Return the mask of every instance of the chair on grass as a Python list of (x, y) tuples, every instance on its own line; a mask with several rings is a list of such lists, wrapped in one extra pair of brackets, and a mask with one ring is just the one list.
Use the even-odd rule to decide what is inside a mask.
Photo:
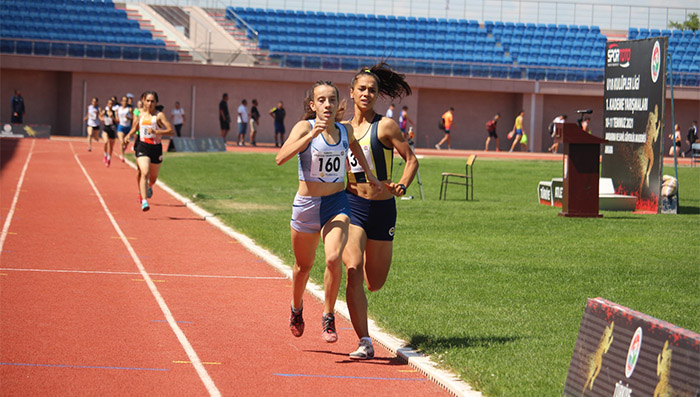
[(696, 163), (700, 163), (700, 143), (693, 143), (691, 147), (691, 166), (694, 167)]
[[(447, 199), (447, 184), (455, 184), (465, 186), (466, 192), (466, 200), (470, 200), (470, 196), (469, 192), (471, 187), (471, 200), (473, 200), (473, 166), (477, 156), (475, 155), (471, 155), (466, 159), (465, 174), (450, 173), (446, 172), (442, 173), (442, 178), (440, 192), (440, 199)], [(457, 178), (457, 181), (451, 181), (450, 178)]]

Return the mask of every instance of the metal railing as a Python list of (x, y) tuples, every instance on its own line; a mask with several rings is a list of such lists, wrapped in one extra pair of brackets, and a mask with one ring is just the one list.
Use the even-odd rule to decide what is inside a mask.
[(163, 46), (145, 45), (114, 44), (86, 42), (30, 39), (3, 37), (0, 40), (0, 54), (7, 54), (32, 55), (59, 57), (86, 58), (118, 60), (118, 59), (127, 60), (155, 61), (168, 62), (176, 62), (180, 59), (177, 53)]
[(656, 29), (667, 29), (670, 21), (683, 22), (690, 13), (700, 13), (700, 6), (692, 7), (657, 7), (622, 4), (608, 4), (545, 0), (524, 1), (512, 0), (401, 0), (328, 0), (323, 2), (302, 0), (146, 0), (148, 4), (183, 5), (222, 9), (227, 6), (333, 12), (441, 18), (470, 19), (482, 21), (487, 20), (509, 22), (596, 25), (602, 29), (615, 30), (626, 30), (630, 27)]

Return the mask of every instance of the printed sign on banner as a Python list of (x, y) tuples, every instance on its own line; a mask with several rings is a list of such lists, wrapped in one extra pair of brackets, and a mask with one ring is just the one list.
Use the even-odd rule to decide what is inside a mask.
[(663, 141), (667, 37), (659, 37), (642, 40), (611, 42), (607, 43), (604, 94), (605, 103), (604, 116), (604, 138), (610, 142), (603, 147), (601, 177), (612, 178), (616, 194), (631, 195), (638, 196), (635, 210), (658, 212), (663, 158)]
[(51, 125), (33, 125), (3, 123), (0, 132), (0, 138), (50, 138), (51, 134)]
[(588, 300), (581, 324), (564, 388), (563, 395), (573, 397), (608, 396), (696, 396), (700, 394), (700, 336), (696, 333), (600, 298)]

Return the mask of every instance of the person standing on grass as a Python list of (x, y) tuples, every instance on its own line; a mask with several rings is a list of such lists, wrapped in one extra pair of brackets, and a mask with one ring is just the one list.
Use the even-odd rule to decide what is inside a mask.
[(162, 148), (161, 137), (165, 135), (173, 135), (173, 129), (163, 112), (159, 112), (155, 109), (158, 103), (158, 94), (154, 91), (146, 91), (144, 94), (143, 107), (140, 112), (139, 116), (134, 122), (127, 138), (138, 132), (138, 145), (135, 144), (136, 157), (139, 175), (139, 196), (141, 200), (141, 207), (142, 211), (147, 211), (150, 209), (147, 199), (152, 197), (153, 192), (152, 187), (156, 182), (162, 161)]
[(181, 108), (179, 101), (176, 101), (174, 109), (171, 112), (171, 121), (175, 131), (177, 137), (181, 137), (181, 131), (183, 124), (185, 120), (185, 113), (183, 108)]
[(499, 139), (496, 131), (497, 123), (500, 118), (500, 114), (498, 112), (493, 118), (486, 123), (486, 128), (488, 135), (485, 144), (485, 151), (489, 151), (489, 144), (492, 138), (495, 140), (495, 149), (497, 152), (500, 151), (499, 143)]
[(280, 100), (277, 104), (277, 106), (271, 109), (269, 113), (274, 120), (275, 147), (281, 147), (284, 142), (284, 136), (285, 132), (284, 119), (286, 115), (286, 112), (283, 106), (283, 101)]
[(403, 106), (399, 116), (399, 120), (398, 125), (403, 135), (405, 140), (407, 139), (407, 135), (408, 123), (415, 127), (415, 125), (408, 115), (408, 106)]
[(23, 116), (25, 113), (25, 106), (23, 98), (19, 89), (15, 89), (14, 94), (11, 100), (11, 111), (12, 109), (11, 122), (13, 124), (23, 124)]
[(508, 139), (513, 139), (513, 142), (509, 152), (513, 152), (515, 148), (523, 139), (524, 132), (522, 126), (523, 126), (524, 110), (521, 110), (515, 120), (513, 128), (508, 135)]
[(385, 117), (390, 118), (388, 119), (393, 119), (395, 107), (394, 103), (391, 103), (389, 107), (386, 112)]
[(104, 163), (108, 168), (111, 164), (111, 158), (113, 150), (114, 142), (117, 136), (114, 127), (115, 123), (118, 121), (117, 116), (114, 110), (114, 102), (110, 97), (105, 108), (100, 110), (99, 118), (104, 126), (102, 133), (102, 139), (104, 142)]
[(455, 108), (451, 107), (441, 116), (442, 122), (439, 124), (444, 133), (444, 135), (440, 142), (435, 145), (436, 149), (440, 150), (442, 144), (446, 142), (448, 146), (448, 149), (451, 149), (451, 139), (450, 135), (451, 129), (453, 122), (453, 117), (454, 109)]
[(251, 146), (256, 146), (256, 133), (258, 128), (260, 115), (259, 111), (257, 107), (258, 103), (256, 99), (252, 99), (252, 105), (250, 113), (250, 142)]
[(247, 108), (247, 103), (246, 99), (243, 99), (237, 110), (237, 121), (238, 129), (237, 146), (245, 146), (245, 142), (244, 140), (247, 129), (248, 123), (248, 117), (249, 119)]
[(689, 145), (689, 149), (684, 153), (684, 156), (692, 153), (692, 145), (697, 142), (699, 137), (698, 136), (697, 122), (698, 121), (694, 120), (691, 127), (690, 128), (687, 133), (687, 140)]
[(224, 141), (224, 144), (226, 141), (226, 137), (230, 129), (230, 124), (231, 120), (227, 103), (228, 99), (228, 94), (224, 93), (221, 100), (219, 104), (219, 113), (220, 131), (220, 135)]
[(124, 157), (127, 144), (128, 146), (128, 141), (126, 140), (126, 136), (130, 131), (133, 118), (132, 110), (127, 97), (125, 95), (121, 100), (121, 104), (117, 110), (117, 117), (118, 121), (117, 130), (117, 140), (120, 148), (119, 157), (122, 162), (126, 162)]
[[(370, 291), (378, 291), (386, 281), (392, 261), (393, 243), (397, 212), (395, 198), (403, 196), (417, 173), (418, 161), (395, 121), (376, 113), (374, 107), (380, 95), (395, 99), (411, 94), (411, 89), (404, 76), (393, 71), (383, 62), (368, 68), (363, 68), (354, 77), (350, 85), (350, 95), (354, 104), (354, 114), (350, 123), (356, 139), (362, 148), (362, 157), (369, 165), (371, 172), (367, 174), (355, 156), (351, 155), (349, 161), (347, 192), (351, 213), (348, 241), (343, 252), (343, 259), (347, 273), (346, 298), (354, 329), (359, 339), (358, 348), (348, 356), (352, 359), (369, 359), (374, 357), (374, 350), (369, 333), (367, 319), (367, 301), (363, 285), (365, 280)], [(406, 164), (398, 184), (391, 181), (394, 149), (402, 157)], [(378, 178), (386, 188), (380, 194), (374, 196), (367, 175)]]
[(98, 134), (100, 130), (100, 124), (99, 117), (100, 111), (99, 106), (99, 102), (97, 97), (93, 97), (91, 100), (91, 104), (88, 106), (87, 113), (84, 118), (87, 123), (87, 133), (88, 151), (92, 151), (92, 140), (98, 140)]
[[(323, 238), (326, 267), (324, 277), (325, 301), (322, 321), (323, 329), (322, 336), (327, 343), (337, 342), (335, 326), (334, 308), (341, 280), (341, 258), (348, 236), (350, 209), (344, 187), (345, 167), (348, 149), (358, 156), (361, 167), (369, 172), (370, 168), (362, 155), (362, 150), (355, 139), (351, 125), (340, 123), (345, 105), (338, 103), (338, 90), (332, 83), (319, 81), (315, 83), (304, 102), (305, 112), (303, 119), (294, 126), (288, 138), (274, 160), (280, 166), (298, 155), (299, 187), (293, 203), (291, 225), (291, 241), (295, 257), (290, 322), (290, 330), (295, 337), (301, 337), (304, 331), (303, 308), (303, 296), (314, 261), (319, 239)], [(370, 173), (370, 181), (378, 191), (382, 190), (382, 184)]]

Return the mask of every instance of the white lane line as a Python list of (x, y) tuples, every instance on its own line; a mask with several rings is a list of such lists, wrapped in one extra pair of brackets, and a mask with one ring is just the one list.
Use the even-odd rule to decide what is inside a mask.
[[(118, 275), (138, 275), (141, 273), (135, 272), (100, 271), (49, 269), (23, 268), (0, 268), (0, 271), (32, 272), (61, 273), (95, 274)], [(257, 276), (238, 276), (216, 275), (175, 274), (160, 273), (148, 273), (152, 276), (171, 277), (204, 278), (227, 279), (263, 280), (287, 280), (287, 278), (282, 276), (275, 277)]]
[(200, 378), (211, 396), (221, 396), (220, 392), (209, 375), (194, 349), (181, 329), (178, 325), (165, 301), (131, 245), (111, 213), (98, 189), (82, 164), (71, 143), (70, 146), (76, 161), (87, 179), (115, 230), (118, 234), (129, 252), (141, 275), (145, 281), (157, 302), (167, 321), (179, 341)]
[(3, 246), (7, 236), (12, 219), (14, 214), (25, 176), (32, 155), (36, 140), (32, 139), (32, 142), (29, 153), (26, 159), (18, 181), (17, 186), (15, 190), (15, 194), (8, 213), (5, 219), (2, 231), (0, 235), (0, 257), (1, 255)]

